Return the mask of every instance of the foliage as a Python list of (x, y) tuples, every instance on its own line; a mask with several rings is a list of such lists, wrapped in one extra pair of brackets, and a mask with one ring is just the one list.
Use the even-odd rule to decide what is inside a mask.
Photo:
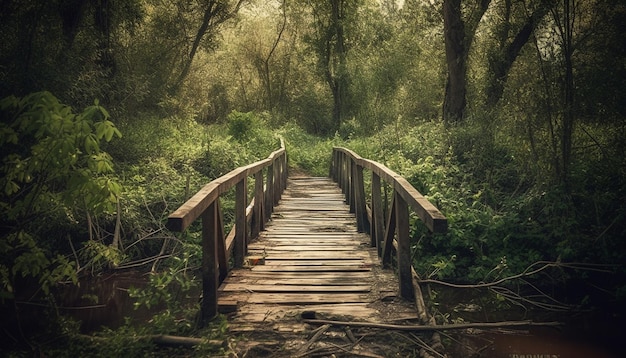
[(332, 146), (339, 143), (339, 138), (328, 139), (317, 137), (307, 133), (304, 129), (292, 124), (287, 124), (279, 129), (278, 133), (284, 137), (287, 151), (290, 170), (297, 172), (303, 172), (315, 176), (327, 176), (330, 168), (330, 159), (329, 154), (332, 150)]
[[(359, 153), (384, 163), (407, 179), (447, 216), (450, 230), (445, 235), (427, 235), (424, 228), (416, 219), (412, 234), (417, 259), (414, 264), (421, 276), (463, 283), (487, 282), (523, 271), (529, 265), (540, 260), (591, 263), (617, 264), (623, 261), (623, 243), (619, 238), (623, 229), (615, 220), (624, 216), (624, 207), (613, 194), (619, 193), (624, 176), (606, 168), (601, 171), (588, 168), (601, 162), (590, 160), (578, 162), (577, 173), (585, 173), (582, 182), (599, 180), (601, 172), (608, 173), (617, 181), (610, 185), (582, 184), (575, 189), (577, 206), (567, 200), (562, 188), (553, 186), (521, 169), (529, 165), (523, 151), (506, 140), (484, 141), (482, 124), (467, 122), (462, 126), (450, 127), (438, 122), (424, 122), (415, 126), (404, 123), (398, 126), (387, 126), (375, 137), (357, 137), (344, 144)], [(592, 206), (609, 216), (603, 224), (596, 226), (597, 213), (579, 209)], [(559, 272), (558, 277), (566, 279), (569, 275)], [(583, 296), (570, 298), (576, 301)]]
[(53, 219), (76, 223), (78, 218), (87, 215), (98, 215), (113, 212), (122, 189), (118, 181), (112, 176), (113, 164), (110, 156), (101, 149), (101, 142), (107, 142), (122, 135), (109, 119), (109, 113), (96, 102), (79, 114), (74, 113), (71, 107), (62, 104), (50, 92), (37, 92), (23, 98), (7, 97), (0, 102), (0, 109), (2, 114), (0, 147), (3, 153), (0, 201), (4, 241), (1, 249), (3, 259), (0, 268), (2, 275), (1, 298), (15, 297), (16, 283), (20, 278), (32, 277), (37, 279), (46, 295), (51, 285), (65, 277), (76, 279), (76, 268), (73, 263), (57, 253), (58, 241), (67, 239), (58, 233), (50, 232), (55, 227), (42, 225), (40, 220)]
[(256, 118), (252, 112), (244, 113), (234, 111), (229, 114), (227, 118), (228, 124), (228, 134), (237, 140), (241, 142), (250, 139), (254, 134), (253, 130), (259, 125), (255, 121)]

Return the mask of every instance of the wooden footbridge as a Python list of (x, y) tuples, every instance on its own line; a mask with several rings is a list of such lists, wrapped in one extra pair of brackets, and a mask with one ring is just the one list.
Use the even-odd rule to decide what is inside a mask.
[[(418, 289), (411, 263), (409, 235), (411, 213), (417, 216), (430, 232), (444, 232), (447, 228), (446, 218), (403, 178), (379, 163), (365, 159), (345, 148), (333, 148), (329, 179), (288, 175), (286, 152), (281, 140), (281, 147), (266, 159), (235, 170), (209, 183), (169, 217), (167, 226), (174, 231), (183, 231), (199, 218), (202, 222), (203, 252), (202, 272), (203, 292), (201, 307), (204, 322), (211, 320), (220, 312), (229, 312), (230, 329), (236, 331), (258, 330), (261, 325), (267, 329), (296, 331), (303, 328), (301, 317), (337, 317), (370, 322), (392, 322), (404, 316), (417, 317), (421, 302), (413, 300)], [(219, 197), (235, 187), (235, 225), (226, 235)], [(370, 174), (369, 180), (364, 180), (364, 171)]]

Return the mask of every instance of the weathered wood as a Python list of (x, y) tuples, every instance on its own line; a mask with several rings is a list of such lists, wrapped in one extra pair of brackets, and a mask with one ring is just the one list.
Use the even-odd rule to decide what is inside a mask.
[(265, 206), (267, 209), (267, 217), (270, 217), (274, 210), (274, 164), (271, 164), (267, 169), (266, 187), (265, 202)]
[(234, 263), (235, 267), (240, 267), (243, 265), (244, 257), (246, 252), (247, 234), (246, 215), (245, 210), (247, 206), (247, 178), (244, 177), (237, 183), (236, 188), (235, 211), (235, 239), (233, 251)]
[(384, 231), (383, 206), (381, 192), (381, 182), (380, 177), (377, 173), (372, 173), (372, 213), (371, 215), (372, 219), (370, 225), (371, 245), (378, 248), (378, 256), (382, 257), (382, 247)]
[[(328, 178), (292, 178), (282, 200), (276, 208), (271, 220), (255, 242), (248, 246), (250, 256), (263, 258), (263, 263), (232, 270), (219, 291), (219, 301), (239, 302), (237, 314), (231, 318), (236, 331), (252, 329), (251, 324), (261, 324), (270, 321), (280, 322), (281, 327), (290, 327), (282, 321), (292, 319), (295, 314), (304, 310), (325, 307), (325, 312), (355, 317), (381, 317), (375, 305), (382, 305), (382, 299), (390, 295), (395, 298), (398, 285), (392, 271), (382, 272), (375, 249), (370, 247), (370, 237), (357, 231), (355, 217), (349, 214), (349, 206), (341, 201), (342, 193)], [(381, 279), (385, 280), (384, 284), (379, 283)], [(316, 210), (310, 210), (313, 205)]]
[[(202, 246), (203, 250), (202, 267), (203, 291), (202, 314), (201, 321), (205, 323), (217, 315), (217, 288), (227, 275), (229, 254), (233, 246), (235, 266), (242, 266), (248, 242), (248, 232), (257, 235), (263, 227), (265, 221), (269, 215), (265, 215), (265, 205), (269, 211), (274, 204), (273, 199), (279, 197), (286, 181), (286, 154), (284, 143), (281, 138), (281, 148), (271, 153), (268, 158), (242, 167), (237, 168), (206, 185), (198, 192), (168, 217), (167, 227), (174, 231), (183, 231), (197, 219), (202, 217)], [(229, 191), (232, 187), (236, 187), (235, 224), (231, 232), (224, 238), (224, 231), (223, 220), (219, 204), (219, 196)], [(272, 170), (275, 175), (271, 178), (268, 170), (267, 178), (272, 190), (270, 200), (263, 200), (269, 196), (263, 188), (263, 172), (265, 168), (270, 166), (274, 168), (281, 167), (280, 171)], [(248, 207), (248, 197), (247, 178), (253, 175), (255, 179), (254, 198)], [(253, 227), (249, 228), (250, 223), (254, 223)], [(284, 185), (277, 185), (278, 181)]]
[(400, 285), (400, 292), (402, 297), (409, 300), (413, 299), (414, 292), (412, 284), (411, 269), (412, 265), (409, 238), (409, 214), (407, 205), (402, 196), (397, 191), (394, 198), (395, 204), (397, 238), (398, 244), (397, 255), (398, 273)]
[(396, 215), (395, 196), (393, 196), (392, 201), (390, 206), (389, 215), (387, 222), (384, 239), (383, 246), (383, 250), (382, 261), (384, 266), (387, 266), (391, 264), (391, 256), (393, 245), (394, 236), (395, 234), (397, 221), (396, 220)]
[(319, 293), (270, 293), (236, 292), (222, 292), (221, 297), (232, 299), (249, 304), (276, 304), (299, 305), (305, 306), (312, 304), (329, 304), (352, 303), (361, 303), (366, 302), (370, 299), (367, 293), (332, 293), (327, 292)]
[[(428, 228), (432, 232), (445, 232), (447, 229), (447, 220), (443, 214), (433, 205), (407, 181), (395, 172), (380, 163), (362, 158), (349, 149), (336, 147), (332, 150), (343, 153), (339, 157), (342, 162), (346, 162), (355, 163), (356, 165), (374, 172), (387, 182), (391, 184), (407, 203), (416, 213)], [(340, 163), (337, 167), (342, 167)]]
[(253, 216), (253, 225), (251, 234), (251, 238), (256, 238), (264, 227), (265, 226), (264, 203), (263, 172), (259, 171), (254, 175), (255, 181), (255, 190)]
[(355, 165), (353, 168), (354, 186), (354, 193), (355, 211), (357, 222), (357, 228), (359, 232), (369, 233), (369, 224), (367, 216), (366, 204), (366, 200), (364, 187), (363, 168), (359, 166)]
[(220, 292), (236, 292), (247, 291), (253, 293), (328, 293), (343, 292), (366, 293), (371, 291), (371, 285), (311, 285), (307, 284), (295, 285), (278, 285), (248, 284), (226, 283), (220, 287)]
[(217, 292), (217, 288), (219, 284), (218, 261), (217, 263), (218, 251), (217, 241), (222, 239), (218, 237), (218, 213), (215, 200), (209, 206), (202, 214), (202, 274), (202, 286), (203, 296), (201, 306), (202, 327), (218, 315)]
[[(351, 266), (341, 265), (337, 265), (327, 264), (329, 265), (317, 266), (284, 265), (280, 266), (276, 265), (269, 265), (255, 266), (250, 270), (260, 272), (306, 272), (313, 276), (320, 272), (358, 272), (371, 271), (371, 265), (355, 265)], [(318, 258), (322, 259), (323, 255)]]
[(228, 266), (229, 254), (230, 250), (227, 249), (226, 239), (224, 236), (224, 231), (223, 214), (221, 209), (220, 200), (218, 197), (214, 202), (216, 213), (216, 220), (215, 226), (217, 242), (217, 258), (219, 270), (219, 283), (221, 284), (226, 277), (228, 273)]

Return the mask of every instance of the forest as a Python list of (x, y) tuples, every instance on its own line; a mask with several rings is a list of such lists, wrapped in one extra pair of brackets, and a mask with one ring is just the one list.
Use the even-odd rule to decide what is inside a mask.
[[(197, 325), (201, 242), (199, 226), (180, 234), (166, 229), (167, 216), (208, 182), (238, 167), (267, 157), (284, 138), (291, 172), (327, 177), (333, 146), (341, 146), (383, 164), (402, 175), (448, 218), (448, 233), (430, 236), (417, 226), (410, 232), (415, 270), (430, 289), (429, 304), (442, 324), (460, 320), (444, 301), (465, 300), (498, 311), (559, 318), (582, 314), (607, 328), (622, 321), (626, 297), (626, 2), (622, 0), (122, 0), (1, 0), (0, 15), (0, 311), (3, 318), (0, 347), (9, 356), (227, 356), (230, 348), (210, 343), (227, 335), (227, 323), (223, 317), (204, 328)], [(116, 324), (88, 331), (67, 305), (68, 291), (112, 275), (129, 275), (141, 281), (125, 293), (138, 311), (147, 312), (142, 322), (128, 316)], [(209, 338), (194, 349), (167, 348), (133, 337), (167, 334)], [(112, 301), (93, 292), (81, 295), (80, 306), (107, 305)], [(233, 221), (234, 192), (223, 203), (227, 221)]]

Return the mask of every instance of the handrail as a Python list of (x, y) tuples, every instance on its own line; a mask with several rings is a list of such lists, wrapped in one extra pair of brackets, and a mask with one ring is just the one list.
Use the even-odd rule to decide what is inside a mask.
[[(358, 231), (370, 234), (372, 246), (377, 247), (379, 255), (385, 265), (390, 265), (392, 248), (396, 251), (401, 296), (407, 299), (414, 298), (413, 272), (409, 239), (410, 224), (409, 215), (409, 208), (413, 210), (431, 233), (442, 233), (447, 231), (447, 220), (445, 216), (405, 179), (384, 165), (374, 161), (363, 158), (349, 149), (334, 146), (332, 157), (330, 175), (339, 185), (345, 195), (351, 211), (356, 214)], [(367, 207), (363, 175), (364, 168), (370, 170), (372, 174), (371, 189), (371, 206)], [(388, 205), (383, 202), (381, 192), (381, 179), (385, 181), (393, 190), (392, 202)], [(383, 218), (385, 210), (388, 216)]]
[[(242, 267), (249, 242), (256, 237), (264, 227), (287, 184), (287, 158), (284, 142), (281, 137), (279, 149), (271, 153), (267, 158), (245, 166), (237, 168), (207, 184), (169, 216), (166, 226), (172, 231), (181, 232), (185, 230), (200, 217), (202, 221), (202, 267), (203, 297), (201, 305), (201, 316), (203, 325), (218, 315), (217, 293), (219, 286), (225, 278), (229, 269), (229, 257), (232, 249), (235, 267)], [(222, 194), (235, 187), (235, 223), (229, 235), (224, 235), (224, 222), (219, 199)], [(254, 176), (255, 181), (253, 198), (248, 206), (248, 185), (247, 181), (249, 176)]]

